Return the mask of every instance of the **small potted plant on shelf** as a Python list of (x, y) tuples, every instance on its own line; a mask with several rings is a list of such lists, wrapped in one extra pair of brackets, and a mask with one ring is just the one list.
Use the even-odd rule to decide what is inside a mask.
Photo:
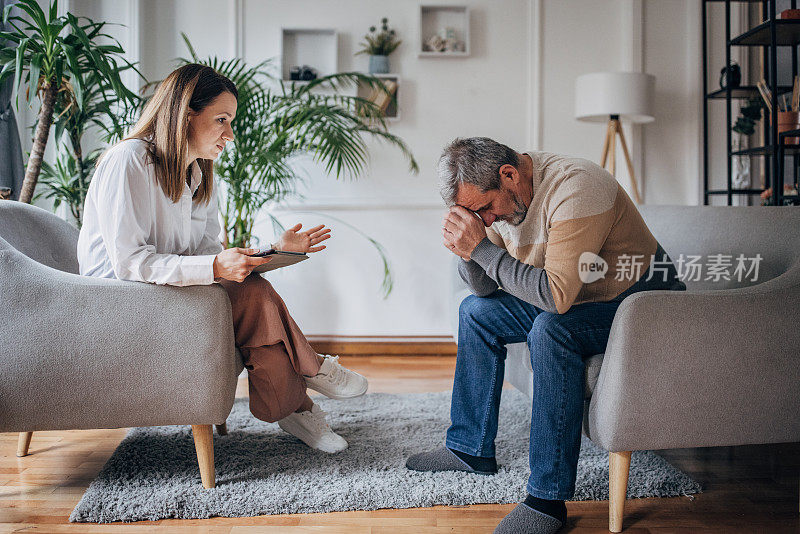
[(375, 26), (370, 27), (369, 33), (364, 36), (364, 40), (361, 44), (362, 48), (356, 55), (361, 54), (365, 54), (369, 55), (369, 73), (373, 74), (390, 73), (388, 56), (403, 42), (398, 40), (394, 29), (389, 28), (388, 23), (388, 19), (385, 17), (381, 19), (381, 31), (378, 33)]
[(762, 109), (764, 105), (761, 99), (757, 98), (750, 98), (747, 103), (740, 108), (740, 115), (737, 119), (735, 124), (732, 129), (735, 132), (745, 136), (749, 136), (755, 133), (755, 123), (762, 118)]

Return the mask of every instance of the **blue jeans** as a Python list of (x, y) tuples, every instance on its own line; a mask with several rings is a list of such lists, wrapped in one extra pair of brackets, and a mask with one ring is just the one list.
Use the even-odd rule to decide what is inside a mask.
[(580, 448), (584, 393), (585, 358), (605, 351), (612, 322), (619, 302), (588, 303), (572, 306), (564, 315), (547, 312), (509, 294), (499, 290), (486, 297), (469, 296), (460, 305), (457, 361), (451, 407), (451, 425), (447, 431), (446, 446), (473, 456), (494, 457), (500, 399), (504, 374), (506, 344), (526, 341), (529, 347), (533, 372), (533, 390), (529, 453), (530, 475), (527, 486), (528, 494), (544, 499), (570, 499), (574, 493), (578, 457)]

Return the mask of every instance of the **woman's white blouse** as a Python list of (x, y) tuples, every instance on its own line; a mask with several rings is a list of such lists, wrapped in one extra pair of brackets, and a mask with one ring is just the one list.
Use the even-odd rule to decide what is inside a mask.
[(179, 201), (175, 204), (165, 194), (156, 180), (154, 166), (148, 161), (145, 142), (140, 140), (126, 140), (109, 149), (98, 166), (87, 192), (83, 224), (79, 237), (77, 255), (82, 275), (183, 286), (213, 283), (213, 263), (215, 255), (222, 251), (216, 193), (208, 204), (192, 202), (192, 196), (201, 182), (201, 174), (198, 164), (192, 163), (191, 186), (186, 185)]

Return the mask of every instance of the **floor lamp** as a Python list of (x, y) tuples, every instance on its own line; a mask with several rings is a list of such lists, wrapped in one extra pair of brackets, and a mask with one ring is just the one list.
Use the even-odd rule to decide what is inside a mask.
[(649, 74), (628, 72), (602, 72), (581, 75), (576, 79), (575, 102), (575, 115), (578, 120), (592, 122), (608, 122), (601, 162), (603, 169), (609, 162), (609, 172), (616, 177), (616, 139), (619, 137), (630, 177), (635, 203), (642, 203), (627, 143), (622, 128), (622, 121), (637, 124), (642, 124), (654, 121), (652, 113), (655, 78)]

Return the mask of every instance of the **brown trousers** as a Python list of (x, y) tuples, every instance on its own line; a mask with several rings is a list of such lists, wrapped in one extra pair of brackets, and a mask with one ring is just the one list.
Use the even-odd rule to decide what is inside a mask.
[(297, 410), (306, 396), (306, 387), (303, 375), (312, 376), (318, 372), (320, 366), (315, 352), (290, 315), (284, 302), (269, 282), (257, 274), (252, 274), (240, 283), (224, 280), (220, 282), (227, 292), (231, 303), (236, 346), (240, 349), (249, 378), (250, 410), (255, 417), (268, 422), (278, 421)]

